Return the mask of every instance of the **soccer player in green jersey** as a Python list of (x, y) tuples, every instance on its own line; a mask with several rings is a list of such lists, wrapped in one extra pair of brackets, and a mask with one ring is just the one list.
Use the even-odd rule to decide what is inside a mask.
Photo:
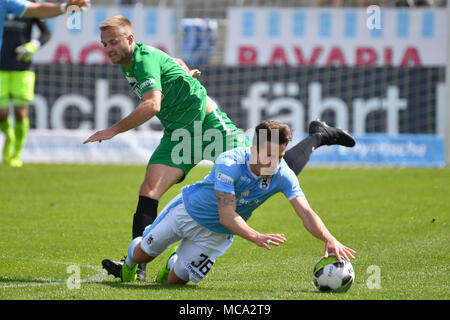
[[(174, 184), (183, 180), (185, 176), (202, 159), (194, 159), (194, 155), (203, 155), (203, 151), (210, 141), (195, 144), (194, 125), (200, 123), (202, 132), (211, 129), (215, 129), (222, 133), (224, 146), (228, 141), (227, 150), (239, 146), (247, 146), (248, 142), (243, 132), (234, 125), (225, 113), (221, 112), (215, 102), (207, 96), (206, 89), (193, 77), (189, 74), (171, 57), (159, 49), (140, 43), (135, 43), (131, 23), (124, 16), (113, 16), (100, 24), (101, 40), (106, 52), (112, 63), (121, 65), (122, 70), (132, 89), (142, 101), (132, 113), (111, 127), (97, 132), (87, 139), (84, 143), (110, 139), (119, 133), (127, 131), (144, 123), (154, 116), (158, 117), (164, 127), (164, 134), (159, 145), (150, 158), (147, 168), (145, 179), (140, 188), (138, 205), (133, 220), (133, 238), (141, 235), (145, 227), (153, 222), (156, 217), (158, 202), (161, 196)], [(178, 129), (186, 130), (192, 137), (192, 149), (190, 161), (181, 162), (173, 158), (172, 153), (173, 148), (180, 143), (179, 139), (172, 141), (173, 134)], [(212, 161), (218, 156), (212, 152)]]
[[(113, 16), (104, 21), (99, 27), (101, 34), (101, 41), (111, 62), (119, 65), (133, 90), (141, 100), (140, 104), (126, 117), (107, 129), (98, 131), (83, 142), (99, 142), (113, 138), (117, 134), (136, 128), (156, 115), (164, 127), (164, 134), (159, 145), (153, 153), (148, 163), (145, 178), (139, 190), (139, 201), (133, 219), (133, 239), (142, 235), (143, 230), (156, 219), (159, 198), (172, 186), (182, 181), (187, 173), (202, 159), (214, 160), (221, 152), (213, 149), (207, 157), (204, 152), (211, 144), (211, 137), (199, 136), (195, 126), (201, 125), (201, 135), (213, 129), (220, 134), (224, 151), (239, 147), (251, 146), (242, 131), (237, 128), (228, 117), (207, 94), (206, 89), (171, 57), (159, 49), (140, 43), (135, 42), (131, 22), (123, 16)], [(309, 155), (320, 145), (339, 144), (352, 147), (355, 143), (353, 138), (342, 130), (329, 127), (317, 120), (310, 125), (310, 135), (286, 153), (285, 160), (297, 175), (309, 159)], [(189, 134), (191, 150), (189, 158), (185, 153), (176, 155), (173, 151), (180, 143), (180, 130)], [(139, 280), (145, 280), (144, 265), (138, 273)], [(179, 161), (181, 156), (184, 161)]]

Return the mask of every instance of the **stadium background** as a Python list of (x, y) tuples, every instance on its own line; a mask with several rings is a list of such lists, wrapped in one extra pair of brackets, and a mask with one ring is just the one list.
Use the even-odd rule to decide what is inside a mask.
[[(84, 14), (75, 13), (48, 20), (53, 36), (49, 43), (37, 53), (35, 69), (37, 74), (36, 97), (30, 108), (31, 130), (23, 154), (24, 162), (145, 163), (161, 137), (161, 127), (157, 119), (131, 132), (119, 136), (104, 144), (81, 145), (82, 141), (96, 129), (105, 128), (128, 114), (139, 102), (133, 95), (118, 66), (110, 65), (104, 55), (99, 40), (98, 24), (112, 14), (122, 14), (132, 21), (137, 42), (142, 42), (162, 48), (171, 55), (183, 58), (189, 66), (198, 68), (203, 72), (200, 80), (221, 107), (242, 130), (252, 129), (261, 119), (269, 118), (289, 123), (300, 140), (306, 132), (309, 121), (319, 117), (331, 124), (348, 130), (356, 136), (358, 143), (352, 150), (336, 147), (318, 149), (311, 159), (311, 164), (406, 166), (445, 166), (446, 107), (445, 69), (447, 58), (447, 11), (443, 0), (414, 8), (400, 7), (402, 1), (238, 1), (175, 0), (171, 1), (92, 1), (92, 8)], [(375, 26), (378, 8), (380, 25)], [(371, 29), (367, 22), (371, 19), (375, 27)], [(368, 5), (379, 5), (371, 12)]]
[[(21, 168), (0, 166), (0, 300), (71, 299), (142, 299), (160, 309), (166, 302), (165, 315), (179, 314), (177, 304), (202, 305), (206, 300), (221, 299), (228, 304), (262, 300), (269, 305), (274, 300), (291, 300), (293, 304), (275, 303), (271, 316), (284, 315), (289, 306), (298, 311), (298, 300), (414, 300), (449, 299), (449, 256), (450, 169), (435, 169), (443, 165), (443, 149), (449, 135), (445, 77), (447, 61), (447, 13), (439, 0), (429, 7), (397, 8), (389, 1), (380, 2), (383, 29), (369, 30), (366, 25), (368, 2), (355, 9), (347, 0), (343, 7), (313, 6), (316, 1), (145, 1), (146, 6), (118, 6), (116, 1), (93, 1), (93, 7), (77, 20), (67, 16), (48, 20), (54, 39), (36, 55), (37, 95), (31, 108), (32, 128), (24, 153), (25, 165)], [(118, 66), (104, 64), (97, 26), (99, 20), (116, 13), (131, 15), (135, 14), (133, 20), (138, 39), (146, 43), (165, 46), (170, 53), (181, 57), (204, 72), (201, 79), (209, 92), (244, 130), (260, 118), (269, 117), (289, 122), (301, 137), (305, 133), (309, 119), (317, 113), (332, 124), (344, 124), (358, 139), (354, 149), (324, 147), (314, 151), (310, 164), (298, 177), (310, 204), (338, 239), (359, 252), (353, 263), (357, 280), (347, 294), (320, 294), (312, 283), (311, 270), (323, 253), (323, 243), (308, 233), (281, 193), (265, 203), (250, 219), (251, 227), (261, 232), (283, 232), (289, 240), (281, 246), (269, 251), (239, 237), (201, 283), (181, 288), (161, 286), (154, 282), (154, 277), (166, 261), (168, 251), (147, 266), (148, 282), (123, 284), (100, 268), (103, 258), (122, 259), (130, 240), (132, 220), (139, 188), (150, 152), (157, 145), (160, 125), (155, 121), (103, 143), (83, 145), (83, 141), (97, 128), (103, 128), (121, 118), (138, 104)], [(227, 51), (232, 45), (257, 48), (262, 60), (254, 65), (234, 63)], [(203, 179), (210, 168), (197, 166), (181, 184), (174, 185), (161, 199), (159, 207), (163, 208), (185, 185)], [(212, 21), (214, 40), (191, 31), (194, 23), (203, 24)], [(395, 168), (347, 168), (348, 164), (386, 166)], [(188, 24), (179, 34), (173, 26), (176, 20)], [(227, 18), (233, 6), (238, 18), (234, 24)], [(79, 163), (114, 162), (121, 165), (79, 165)], [(418, 49), (408, 51), (407, 66), (401, 64), (409, 46)], [(368, 49), (356, 60), (357, 47)], [(251, 48), (243, 58), (253, 59)], [(433, 168), (398, 168), (425, 165)], [(338, 167), (313, 167), (322, 163)], [(252, 40), (251, 33), (264, 37)], [(208, 61), (196, 61), (196, 54)], [(274, 50), (273, 42), (284, 49)]]

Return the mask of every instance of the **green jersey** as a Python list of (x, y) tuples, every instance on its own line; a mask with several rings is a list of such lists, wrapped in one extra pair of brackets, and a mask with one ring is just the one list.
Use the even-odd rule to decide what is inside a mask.
[(132, 89), (141, 100), (143, 94), (149, 91), (158, 90), (162, 92), (162, 98), (160, 112), (156, 115), (159, 119), (167, 131), (183, 128), (192, 132), (194, 125), (194, 121), (204, 121), (206, 110), (206, 89), (202, 86), (198, 80), (192, 77), (177, 63), (172, 58), (162, 51), (158, 49), (144, 44), (136, 43), (133, 52), (132, 59), (129, 70), (122, 65), (122, 70)]

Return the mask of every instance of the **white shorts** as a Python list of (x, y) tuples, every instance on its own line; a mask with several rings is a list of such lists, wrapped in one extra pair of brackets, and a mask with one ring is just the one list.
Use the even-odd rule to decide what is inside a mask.
[(171, 201), (166, 206), (154, 222), (148, 228), (144, 230), (141, 246), (142, 250), (152, 257), (155, 257), (159, 255), (174, 243), (181, 240), (177, 250), (177, 254), (178, 258), (174, 266), (174, 273), (181, 279), (198, 283), (207, 274), (218, 257), (222, 256), (231, 247), (234, 237), (233, 235), (216, 233), (205, 228), (197, 223), (187, 212), (185, 208), (180, 194)]

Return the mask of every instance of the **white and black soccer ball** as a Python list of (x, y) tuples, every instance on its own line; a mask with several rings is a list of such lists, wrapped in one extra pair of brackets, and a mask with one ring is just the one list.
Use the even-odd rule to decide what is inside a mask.
[(327, 258), (320, 258), (316, 263), (313, 270), (313, 282), (319, 291), (328, 292), (346, 292), (350, 288), (354, 281), (355, 275), (352, 264), (347, 260), (345, 258), (341, 257), (342, 262), (339, 262), (337, 258), (334, 254), (330, 254)]

